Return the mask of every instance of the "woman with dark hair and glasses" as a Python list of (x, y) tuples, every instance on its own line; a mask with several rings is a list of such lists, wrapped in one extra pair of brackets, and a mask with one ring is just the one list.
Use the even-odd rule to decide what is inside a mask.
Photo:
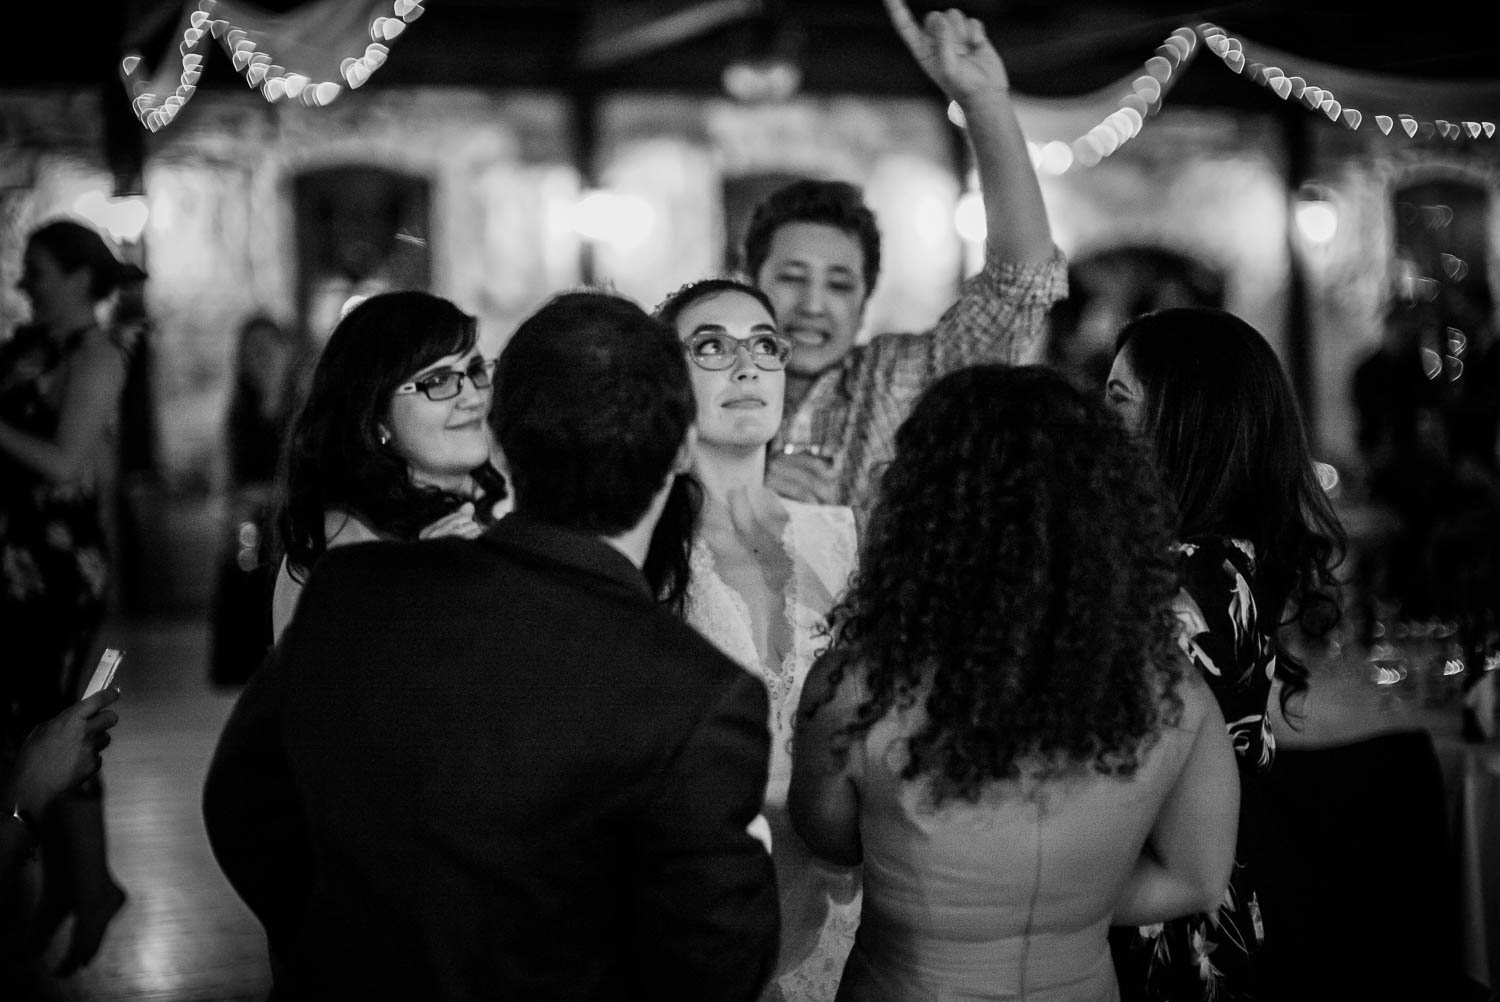
[(949, 374), (929, 388), (900, 427), (861, 550), (859, 572), (832, 615), (833, 641), (808, 678), (793, 754), (791, 816), (813, 850), (836, 863), (863, 863), (864, 909), (838, 997), (843, 1002), (920, 999), (1026, 999), (1035, 1002), (1110, 1002), (1119, 998), (1107, 937), (1111, 921), (1147, 923), (1199, 911), (1221, 897), (1230, 870), (1237, 799), (1233, 755), (1218, 706), (1176, 648), (1170, 506), (1148, 461), (1104, 407), (1048, 368), (981, 365)]
[(293, 614), (303, 582), (327, 547), (371, 540), (405, 540), (450, 535), (475, 537), (495, 518), (508, 495), (503, 475), (493, 464), (489, 422), (493, 361), (480, 356), (476, 320), (446, 299), (421, 291), (376, 294), (353, 307), (339, 322), (320, 354), (305, 401), (293, 424), (284, 457), (280, 540), (285, 552), (273, 598), (273, 634), (279, 638)]
[(1341, 616), (1335, 571), (1346, 547), (1346, 534), (1320, 482), (1295, 394), (1273, 348), (1255, 328), (1230, 312), (1182, 306), (1135, 317), (1121, 329), (1105, 391), (1106, 404), (1146, 443), (1177, 508), (1177, 542), (1183, 585), (1178, 601), (1181, 644), (1218, 699), (1236, 755), (1242, 792), (1234, 872), (1224, 899), (1206, 913), (1146, 929), (1120, 929), (1112, 933), (1124, 999), (1221, 1002), (1282, 997), (1267, 986), (1268, 960), (1279, 953), (1275, 920), (1279, 902), (1263, 900), (1270, 868), (1276, 865), (1265, 785), (1275, 750), (1272, 698), (1279, 687), (1281, 709), (1308, 687), (1308, 672), (1277, 639), (1283, 624), (1318, 638), (1336, 626)]
[(688, 356), (697, 409), (693, 472), (703, 491), (702, 514), (692, 545), (685, 608), (687, 621), (767, 684), (770, 693), (772, 752), (764, 815), (769, 824), (781, 903), (782, 937), (777, 971), (763, 997), (800, 1002), (831, 1002), (857, 924), (858, 882), (855, 872), (819, 864), (791, 828), (786, 812), (793, 721), (803, 682), (821, 643), (824, 618), (853, 570), (856, 552), (855, 521), (850, 507), (802, 503), (779, 496), (765, 485), (767, 448), (781, 424), (791, 343), (780, 331), (770, 299), (758, 288), (730, 278), (711, 278), (684, 285), (657, 308), (656, 315), (675, 329)]

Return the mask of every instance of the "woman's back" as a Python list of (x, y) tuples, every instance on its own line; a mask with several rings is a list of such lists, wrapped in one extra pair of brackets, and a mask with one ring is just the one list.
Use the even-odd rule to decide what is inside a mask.
[(1200, 727), (1224, 725), (1203, 683), (1187, 680), (1178, 688), (1185, 707), (1179, 726), (1166, 728), (1131, 779), (1110, 778), (1081, 768), (1059, 778), (993, 783), (976, 804), (950, 799), (934, 810), (929, 804), (926, 782), (902, 780), (906, 741), (922, 724), (921, 699), (913, 708), (886, 715), (851, 750), (851, 770), (860, 794), (860, 833), (864, 854), (864, 907), (858, 935), (839, 994), (839, 999), (959, 999), (1106, 1000), (1118, 997), (1106, 935), (1116, 904), (1166, 801), (1182, 777)]

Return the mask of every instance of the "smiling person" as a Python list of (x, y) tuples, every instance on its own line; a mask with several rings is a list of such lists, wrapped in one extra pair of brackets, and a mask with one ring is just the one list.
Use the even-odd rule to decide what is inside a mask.
[[(746, 233), (742, 260), (753, 281), (768, 294), (793, 348), (787, 374), (788, 405), (767, 472), (772, 486), (785, 497), (849, 505), (862, 514), (874, 500), (876, 468), (891, 459), (895, 430), (922, 390), (945, 373), (979, 362), (1030, 362), (1051, 306), (1066, 293), (1065, 259), (1053, 242), (1043, 200), (1010, 97), (1007, 72), (981, 23), (955, 10), (929, 13), (919, 26), (901, 0), (885, 0), (895, 28), (924, 71), (964, 112), (986, 208), (987, 242), (984, 269), (964, 283), (957, 300), (928, 333), (883, 334), (856, 346), (867, 303), (880, 273), (880, 238), (874, 217), (855, 186), (839, 181), (801, 180), (777, 190), (756, 208)], [(822, 428), (813, 444), (805, 441), (808, 428)]]
[[(100, 320), (120, 278), (121, 264), (96, 230), (73, 220), (56, 220), (29, 234), (18, 287), (30, 302), (32, 318), (0, 347), (0, 620), (5, 670), (0, 672), (0, 779), (32, 728), (58, 714), (80, 697), (81, 675), (98, 655), (96, 643), (106, 613), (109, 555), (101, 508), (101, 491), (108, 478), (128, 360), (120, 340)], [(91, 778), (55, 800), (42, 822), (43, 893), (32, 928), (39, 951), (71, 913), (75, 920), (59, 973), (67, 973), (91, 961), (126, 897), (108, 869), (100, 782)]]
[(373, 295), (350, 310), (334, 329), (316, 364), (307, 398), (294, 422), (287, 446), (279, 527), (284, 554), (273, 597), (273, 634), (278, 640), (292, 617), (303, 583), (328, 547), (375, 540), (400, 540), (455, 535), (476, 537), (508, 498), (504, 477), (491, 462), (491, 436), (486, 422), (492, 403), (492, 362), (479, 354), (476, 320), (446, 299), (423, 292), (403, 291)]
[(767, 448), (781, 423), (791, 346), (779, 329), (769, 298), (755, 287), (733, 279), (711, 278), (688, 284), (671, 295), (655, 313), (673, 328), (686, 349), (697, 410), (693, 471), (703, 490), (701, 521), (691, 550), (685, 607), (687, 621), (767, 685), (770, 697), (771, 759), (763, 815), (769, 823), (782, 914), (782, 936), (777, 971), (761, 998), (797, 1002), (831, 1002), (857, 925), (859, 882), (855, 871), (818, 862), (790, 826), (786, 811), (792, 729), (802, 684), (820, 645), (822, 623), (853, 569), (856, 552), (854, 515), (848, 507), (805, 503), (780, 497), (765, 483)]

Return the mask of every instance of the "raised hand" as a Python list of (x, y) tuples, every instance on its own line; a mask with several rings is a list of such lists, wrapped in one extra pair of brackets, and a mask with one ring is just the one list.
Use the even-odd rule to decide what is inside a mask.
[(1009, 87), (1008, 76), (1000, 56), (988, 39), (982, 23), (955, 9), (928, 12), (921, 26), (912, 16), (905, 0), (883, 0), (898, 34), (924, 71), (950, 98), (962, 104), (969, 98), (989, 92), (1004, 91)]

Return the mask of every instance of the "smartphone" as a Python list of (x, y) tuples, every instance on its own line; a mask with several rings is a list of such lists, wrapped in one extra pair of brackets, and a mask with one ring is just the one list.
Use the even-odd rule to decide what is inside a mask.
[(119, 666), (123, 659), (125, 652), (112, 648), (105, 649), (82, 698), (87, 698), (111, 685)]

